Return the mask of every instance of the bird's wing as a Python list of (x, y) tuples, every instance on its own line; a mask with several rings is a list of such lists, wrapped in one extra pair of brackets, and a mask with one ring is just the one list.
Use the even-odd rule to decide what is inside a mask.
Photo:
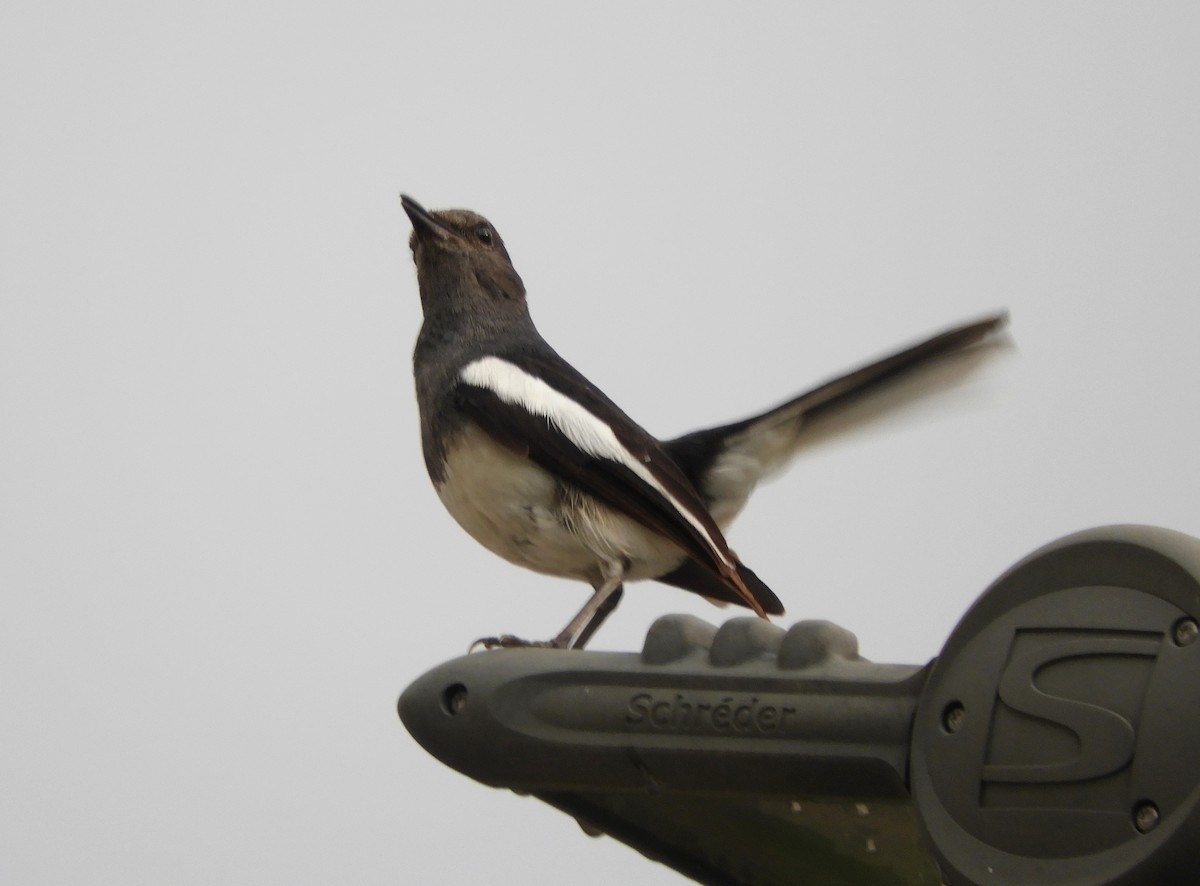
[(758, 580), (752, 590), (741, 576), (742, 568), (692, 484), (653, 438), (566, 363), (537, 354), (522, 353), (483, 357), (467, 364), (459, 374), (456, 396), (457, 406), (483, 430), (514, 451), (526, 453), (531, 460), (609, 506), (674, 542), (725, 587), (731, 599), (761, 614), (783, 612), (779, 600)]
[(761, 414), (731, 424), (694, 432), (661, 444), (699, 492), (720, 526), (727, 527), (760, 480), (783, 465), (802, 443), (814, 441), (819, 429), (831, 432), (912, 400), (963, 376), (971, 359), (982, 356), (987, 349), (975, 347), (1004, 326), (1008, 315), (1000, 314), (955, 327), (827, 382)]
[[(712, 572), (702, 568), (698, 562), (689, 558), (677, 568), (666, 574), (655, 578), (658, 582), (696, 593), (718, 604), (733, 603), (742, 605), (742, 601), (722, 582)], [(739, 562), (739, 576), (747, 587), (761, 599), (777, 599), (774, 594), (757, 575), (744, 564)], [(771, 614), (783, 614), (781, 603), (779, 609), (766, 609)]]

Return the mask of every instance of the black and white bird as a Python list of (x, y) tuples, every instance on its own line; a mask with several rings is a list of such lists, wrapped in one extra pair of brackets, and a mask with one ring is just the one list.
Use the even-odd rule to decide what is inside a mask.
[(651, 579), (748, 608), (763, 617), (784, 613), (782, 602), (731, 550), (723, 534), (759, 481), (789, 459), (813, 424), (916, 369), (971, 348), (1004, 324), (1004, 315), (993, 316), (948, 331), (829, 382), (755, 417), (659, 442), (565, 360), (540, 336), (530, 316), (523, 284), (496, 229), (483, 217), (467, 210), (427, 211), (408, 195), (401, 200), (414, 228), (410, 239), (424, 317), (414, 353), (414, 369), (426, 470), (445, 508), (475, 540), (502, 558), (536, 572), (588, 582), (594, 591), (587, 603), (555, 638), (533, 644), (509, 635), (481, 639), (483, 646), (543, 646), (581, 649), (619, 600), (624, 582)]

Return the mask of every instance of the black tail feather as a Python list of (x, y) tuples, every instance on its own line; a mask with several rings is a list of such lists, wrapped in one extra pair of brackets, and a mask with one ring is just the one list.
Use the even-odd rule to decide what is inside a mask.
[[(665, 584), (693, 592), (708, 598), (749, 608), (744, 600), (716, 574), (693, 559), (688, 559), (680, 567), (656, 580)], [(785, 610), (782, 603), (770, 588), (748, 567), (739, 561), (737, 565), (739, 577), (768, 615), (783, 615)]]

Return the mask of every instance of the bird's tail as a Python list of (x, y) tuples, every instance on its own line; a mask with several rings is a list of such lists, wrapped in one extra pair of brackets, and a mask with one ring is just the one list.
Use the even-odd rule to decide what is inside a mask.
[[(955, 354), (962, 358), (969, 356), (982, 356), (981, 352), (968, 350), (990, 337), (1007, 324), (1008, 316), (1006, 312), (953, 328), (827, 382), (757, 417), (747, 420), (751, 425), (766, 420), (803, 416), (808, 422), (847, 406), (852, 402), (877, 391), (884, 386), (901, 380), (918, 370), (930, 368), (939, 362), (947, 366), (945, 359)], [(959, 375), (964, 367), (956, 364), (954, 374)]]
[(964, 373), (993, 349), (982, 345), (1007, 324), (1007, 314), (1001, 313), (948, 330), (833, 379), (764, 412), (738, 422), (688, 434), (663, 444), (668, 452), (701, 493), (720, 527), (727, 527), (759, 480), (785, 464), (801, 444), (810, 444), (825, 433), (832, 433), (958, 381)]

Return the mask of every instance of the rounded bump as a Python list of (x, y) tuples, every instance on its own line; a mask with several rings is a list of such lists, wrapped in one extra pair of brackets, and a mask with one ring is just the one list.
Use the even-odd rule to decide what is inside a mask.
[(835, 659), (858, 661), (862, 660), (858, 653), (858, 639), (852, 632), (831, 622), (823, 620), (806, 620), (794, 624), (786, 633), (779, 651), (779, 666), (783, 669), (798, 669), (808, 667)]
[(641, 657), (644, 664), (657, 665), (666, 664), (680, 660), (698, 651), (708, 651), (718, 628), (695, 616), (680, 614), (660, 616), (651, 626), (645, 640)]
[(709, 653), (710, 663), (715, 666), (725, 667), (776, 656), (785, 634), (783, 629), (759, 618), (745, 617), (728, 620), (717, 630)]

